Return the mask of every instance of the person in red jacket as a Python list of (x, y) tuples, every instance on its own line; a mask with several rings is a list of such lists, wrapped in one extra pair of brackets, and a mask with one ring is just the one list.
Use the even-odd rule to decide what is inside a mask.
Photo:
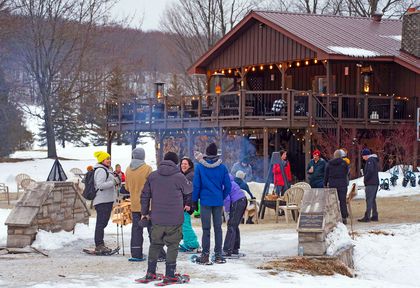
[(281, 150), (280, 153), (280, 164), (274, 164), (273, 167), (272, 171), (274, 176), (274, 180), (275, 190), (278, 196), (283, 196), (286, 190), (290, 187), (292, 179), (292, 175), (289, 161), (287, 161), (287, 151), (285, 150)]

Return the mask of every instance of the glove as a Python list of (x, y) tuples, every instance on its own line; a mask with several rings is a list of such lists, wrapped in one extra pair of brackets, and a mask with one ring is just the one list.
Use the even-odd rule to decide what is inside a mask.
[(229, 216), (230, 213), (229, 212), (225, 212), (225, 218), (226, 222), (228, 222), (230, 217), (229, 218), (230, 214)]
[(192, 202), (191, 208), (190, 210), (191, 214), (190, 215), (195, 211), (198, 211), (198, 202)]

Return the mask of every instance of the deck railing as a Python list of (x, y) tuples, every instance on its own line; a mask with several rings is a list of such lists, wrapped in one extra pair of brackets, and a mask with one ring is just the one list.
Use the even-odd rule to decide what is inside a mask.
[(297, 91), (293, 90), (279, 91), (251, 91), (242, 90), (231, 92), (226, 92), (218, 95), (210, 93), (204, 96), (184, 96), (177, 99), (151, 100), (142, 100), (127, 102), (107, 103), (108, 125), (115, 126), (130, 123), (136, 123), (140, 125), (149, 125), (150, 129), (156, 123), (164, 124), (169, 127), (173, 122), (198, 121), (212, 121), (235, 120), (241, 121), (269, 119), (287, 121), (292, 125), (295, 121), (322, 122), (332, 122), (363, 124), (389, 124), (410, 120), (414, 121), (415, 115), (415, 99), (378, 95), (348, 95), (336, 94), (332, 95), (320, 94), (314, 94), (310, 91)]

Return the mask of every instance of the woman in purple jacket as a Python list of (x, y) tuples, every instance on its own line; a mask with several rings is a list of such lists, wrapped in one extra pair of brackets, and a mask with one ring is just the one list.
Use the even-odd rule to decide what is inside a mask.
[(244, 214), (247, 205), (247, 201), (246, 197), (244, 193), (240, 188), (238, 184), (234, 181), (234, 177), (229, 174), (230, 179), (231, 183), (231, 190), (228, 196), (224, 200), (224, 207), (225, 211), (228, 216), (227, 223), (228, 226), (223, 249), (223, 255), (226, 256), (239, 255), (240, 241), (240, 234), (239, 225)]

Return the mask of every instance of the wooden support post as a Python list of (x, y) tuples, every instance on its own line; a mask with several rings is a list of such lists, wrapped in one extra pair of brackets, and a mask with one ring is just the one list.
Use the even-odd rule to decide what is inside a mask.
[(107, 147), (107, 153), (111, 155), (111, 150), (112, 142), (116, 132), (114, 131), (108, 131)]
[(264, 179), (266, 179), (268, 174), (269, 156), (268, 149), (269, 141), (268, 137), (269, 139), (268, 129), (265, 127), (263, 130), (263, 156), (264, 174)]
[[(311, 147), (312, 143), (311, 142), (311, 138), (310, 133), (305, 133), (304, 139), (305, 139), (304, 147), (305, 159), (305, 179), (309, 178), (308, 177), (306, 169), (307, 165), (308, 167), (309, 162), (311, 159)], [(311, 131), (311, 128), (307, 128), (308, 131)]]

